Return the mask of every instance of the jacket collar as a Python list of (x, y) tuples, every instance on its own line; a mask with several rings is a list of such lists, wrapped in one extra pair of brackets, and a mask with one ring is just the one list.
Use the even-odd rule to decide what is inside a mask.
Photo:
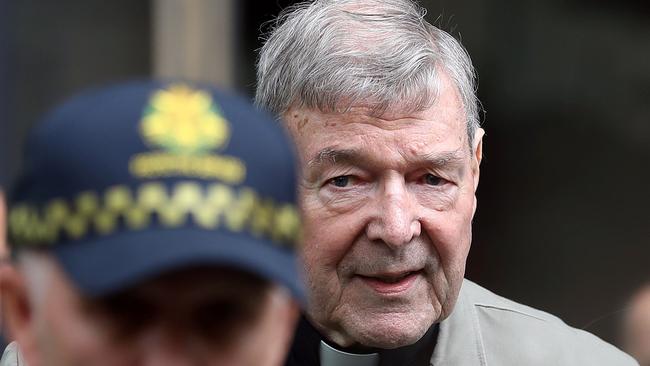
[(440, 330), (437, 345), (432, 356), (431, 361), (432, 365), (437, 366), (462, 366), (477, 365), (486, 366), (487, 364), (484, 344), (481, 335), (478, 317), (475, 308), (474, 302), (470, 293), (472, 286), (476, 286), (471, 282), (464, 279), (456, 304), (449, 317), (440, 323)]

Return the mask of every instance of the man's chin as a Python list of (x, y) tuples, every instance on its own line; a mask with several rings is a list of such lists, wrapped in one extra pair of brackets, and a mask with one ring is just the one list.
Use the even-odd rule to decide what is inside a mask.
[(368, 347), (384, 349), (393, 349), (414, 344), (421, 339), (433, 323), (433, 320), (428, 321), (424, 319), (397, 319), (386, 318), (384, 319), (380, 318), (370, 319), (362, 324), (350, 324), (348, 333), (355, 343)]

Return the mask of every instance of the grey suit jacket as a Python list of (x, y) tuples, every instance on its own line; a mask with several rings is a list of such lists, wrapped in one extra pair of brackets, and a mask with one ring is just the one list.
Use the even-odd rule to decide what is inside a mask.
[(501, 297), (466, 279), (463, 283), (457, 303), (451, 315), (441, 323), (438, 341), (430, 363), (435, 366), (516, 366), (583, 365), (596, 366), (601, 365), (614, 366), (639, 365), (636, 361), (615, 347), (587, 332), (570, 327), (557, 317)]

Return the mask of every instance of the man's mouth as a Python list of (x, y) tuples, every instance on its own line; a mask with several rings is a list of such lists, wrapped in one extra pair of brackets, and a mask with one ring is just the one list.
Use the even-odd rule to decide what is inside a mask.
[(360, 280), (375, 291), (382, 294), (397, 294), (408, 290), (422, 273), (422, 270), (410, 271), (398, 273), (385, 273), (366, 275), (356, 275)]

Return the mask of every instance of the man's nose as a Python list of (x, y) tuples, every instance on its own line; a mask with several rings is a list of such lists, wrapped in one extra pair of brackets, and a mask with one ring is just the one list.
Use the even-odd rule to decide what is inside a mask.
[(413, 195), (408, 190), (403, 177), (399, 176), (395, 176), (387, 179), (383, 182), (374, 199), (375, 203), (372, 208), (371, 219), (368, 224), (366, 234), (370, 240), (380, 240), (393, 249), (397, 249), (405, 244), (409, 243), (413, 238), (420, 235), (421, 227), (417, 211), (418, 203)]
[(151, 329), (140, 337), (139, 361), (138, 364), (144, 366), (169, 366), (174, 365), (183, 366), (198, 365), (202, 363), (197, 362), (197, 355), (193, 354), (191, 344), (187, 339), (172, 336), (168, 332), (161, 329)]

